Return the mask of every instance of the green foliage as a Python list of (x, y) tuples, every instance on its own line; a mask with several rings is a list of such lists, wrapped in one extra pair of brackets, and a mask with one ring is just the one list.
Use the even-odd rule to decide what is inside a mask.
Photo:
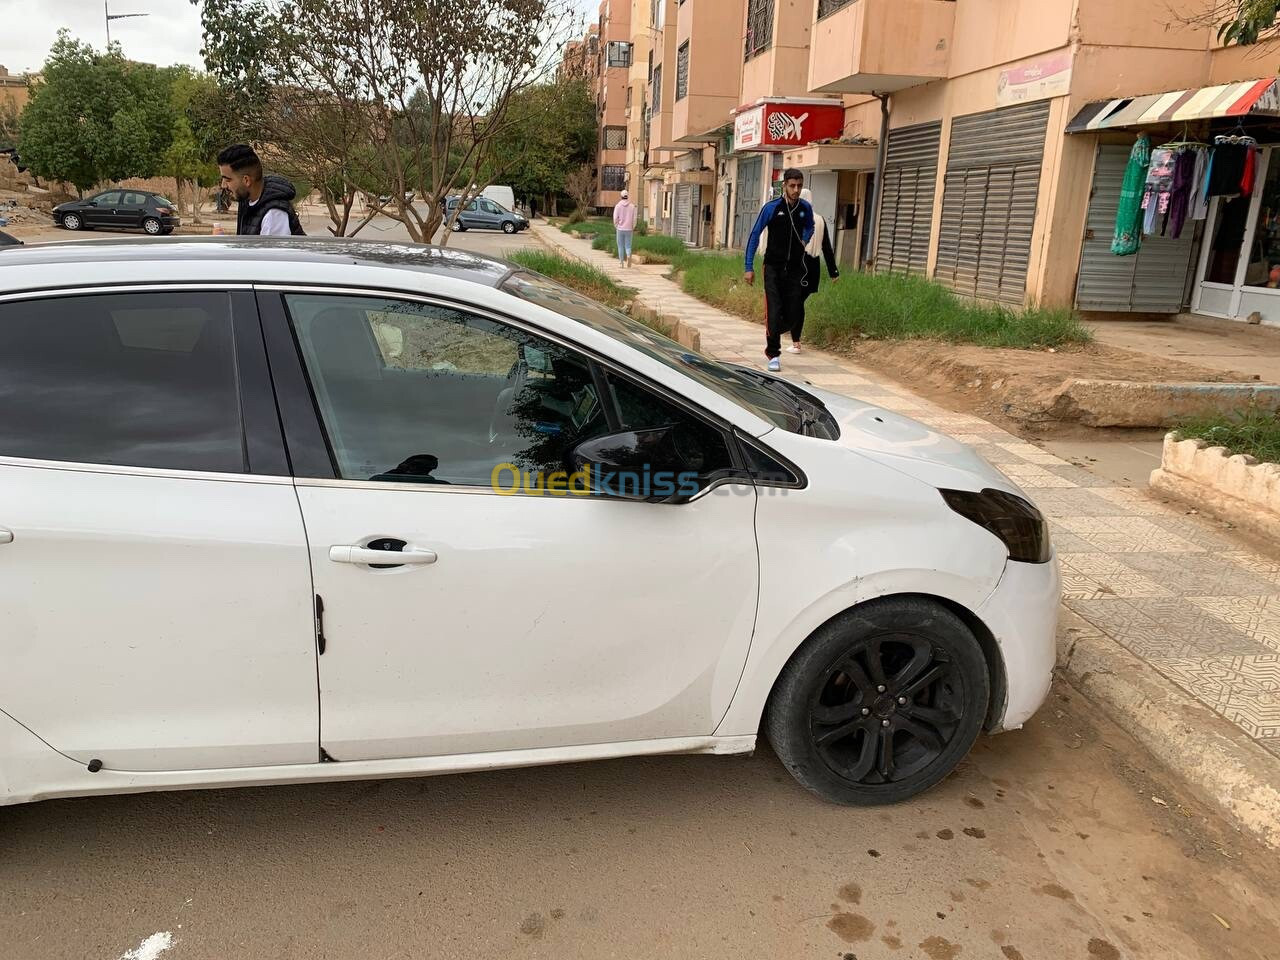
[(1280, 462), (1280, 422), (1274, 414), (1253, 409), (1241, 411), (1233, 416), (1218, 416), (1189, 419), (1177, 425), (1177, 431), (1182, 437), (1203, 439), (1212, 445), (1225, 447), (1232, 455), (1245, 454), (1265, 462)]
[(512, 262), (548, 277), (607, 306), (622, 310), (633, 299), (635, 291), (617, 284), (603, 272), (590, 266), (554, 253), (531, 250), (514, 252), (509, 258)]
[(19, 113), (14, 103), (7, 98), (0, 102), (0, 149), (11, 148), (19, 146), (20, 138)]
[[(1089, 342), (1093, 337), (1070, 310), (1036, 308), (1018, 310), (961, 298), (934, 281), (905, 274), (872, 274), (848, 271), (834, 284), (825, 277), (818, 292), (807, 301), (805, 334), (817, 344), (839, 345), (858, 335), (891, 340), (930, 339), (992, 347), (1034, 349)], [(684, 291), (726, 310), (757, 321), (763, 321), (763, 291), (759, 276), (755, 286), (744, 284), (741, 256), (688, 252), (675, 260)]]
[[(1274, 33), (1280, 11), (1280, 0), (1229, 0), (1221, 6), (1232, 14), (1218, 24), (1218, 40), (1224, 44), (1252, 45), (1264, 36)], [(1219, 15), (1223, 10), (1216, 5), (1211, 15)]]
[(595, 153), (597, 130), (594, 99), (585, 80), (571, 79), (533, 86), (512, 96), (508, 115), (509, 125), (500, 138), (492, 167), (485, 177), (486, 181), (511, 185), (518, 198), (538, 197), (561, 192), (570, 171), (592, 160)]
[(66, 30), (60, 31), (42, 71), (42, 82), (36, 87), (19, 120), (24, 160), (38, 177), (69, 182), (82, 191), (102, 181), (152, 176), (160, 172), (173, 139), (176, 117), (170, 95), (171, 76), (153, 66), (125, 61), (117, 46), (100, 55), (87, 45), (74, 41)]

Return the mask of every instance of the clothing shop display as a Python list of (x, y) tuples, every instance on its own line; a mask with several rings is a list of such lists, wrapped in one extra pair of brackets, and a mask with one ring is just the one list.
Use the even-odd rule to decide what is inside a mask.
[(1190, 214), (1190, 219), (1194, 221), (1202, 221), (1207, 218), (1208, 210), (1208, 201), (1202, 188), (1207, 173), (1210, 154), (1208, 150), (1196, 150), (1195, 166), (1192, 183), (1193, 196)]
[(1192, 203), (1195, 184), (1194, 174), (1200, 151), (1188, 150), (1177, 153), (1168, 210), (1168, 235), (1174, 239), (1179, 239), (1188, 216), (1188, 212)]
[(1249, 146), (1241, 144), (1221, 144), (1214, 147), (1212, 157), (1212, 164), (1206, 184), (1206, 197), (1240, 195)]
[(1163, 231), (1164, 218), (1168, 211), (1172, 189), (1177, 155), (1174, 150), (1162, 147), (1153, 150), (1145, 184), (1142, 205), (1145, 212), (1143, 233), (1149, 236)]
[(1141, 225), (1143, 221), (1142, 202), (1150, 158), (1150, 140), (1144, 135), (1140, 135), (1131, 150), (1123, 181), (1111, 251), (1118, 256), (1134, 255), (1138, 252), (1141, 241)]

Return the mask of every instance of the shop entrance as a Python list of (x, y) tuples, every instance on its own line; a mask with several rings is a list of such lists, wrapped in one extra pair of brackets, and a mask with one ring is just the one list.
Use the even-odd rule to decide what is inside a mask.
[(1260, 152), (1257, 184), (1250, 197), (1216, 197), (1211, 201), (1205, 236), (1197, 271), (1197, 280), (1192, 306), (1194, 312), (1230, 319), (1246, 319), (1256, 312), (1264, 324), (1280, 326), (1280, 158), (1275, 157), (1275, 147), (1266, 147)]

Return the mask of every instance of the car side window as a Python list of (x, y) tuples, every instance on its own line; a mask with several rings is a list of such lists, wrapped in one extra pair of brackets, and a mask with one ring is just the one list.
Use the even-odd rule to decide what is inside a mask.
[(484, 210), (489, 213), (496, 214), (501, 212), (500, 208), (496, 206), (493, 202), (487, 200), (481, 201)]
[(125, 193), (123, 196), (123, 205), (128, 206), (144, 206), (146, 202), (145, 195), (137, 193)]
[(229, 473), (247, 472), (229, 296), (219, 292), (148, 292), (58, 297), (0, 303), (0, 456), (83, 463)]
[(607, 417), (587, 358), (524, 330), (454, 308), (389, 298), (314, 294), (288, 294), (285, 301), (340, 476), (346, 479), (394, 482), (442, 483), (489, 487), (495, 483), (495, 471), (507, 465), (535, 475), (567, 469), (570, 453), (580, 441), (609, 432)]
[(687, 470), (698, 475), (701, 486), (734, 471), (734, 463), (724, 431), (671, 401), (610, 371), (605, 378), (614, 399), (622, 430), (639, 431), (669, 428), (672, 432), (672, 440)]
[(102, 194), (95, 198), (93, 202), (95, 206), (115, 206), (120, 204), (121, 200), (121, 193), (117, 191)]

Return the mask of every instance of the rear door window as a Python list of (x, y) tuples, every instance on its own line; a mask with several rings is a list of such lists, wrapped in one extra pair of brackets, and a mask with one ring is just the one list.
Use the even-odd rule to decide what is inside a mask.
[(177, 291), (88, 295), (0, 302), (0, 456), (80, 463), (228, 473), (247, 472), (229, 293)]

